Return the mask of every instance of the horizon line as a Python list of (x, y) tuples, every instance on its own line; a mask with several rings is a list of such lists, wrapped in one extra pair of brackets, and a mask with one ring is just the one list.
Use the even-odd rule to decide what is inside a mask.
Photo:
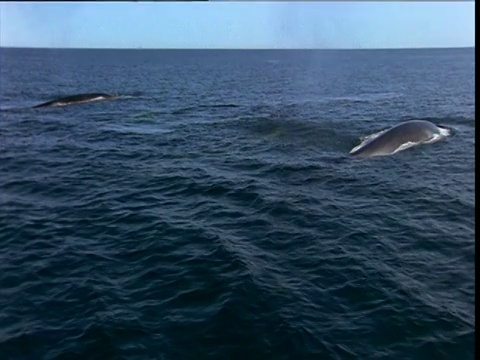
[(395, 47), (349, 48), (252, 48), (230, 48), (222, 47), (200, 48), (196, 47), (186, 48), (178, 48), (168, 47), (162, 48), (140, 47), (142, 46), (127, 48), (89, 47), (50, 47), (14, 46), (0, 46), (0, 49), (33, 49), (56, 50), (265, 50), (269, 51), (274, 50), (307, 50), (328, 51), (351, 50), (416, 50), (447, 49), (475, 49), (475, 45), (471, 46), (450, 46), (442, 47), (444, 46), (408, 47)]

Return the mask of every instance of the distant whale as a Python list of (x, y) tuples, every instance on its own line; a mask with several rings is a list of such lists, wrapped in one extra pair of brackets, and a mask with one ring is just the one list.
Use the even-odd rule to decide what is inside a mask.
[(363, 139), (362, 143), (355, 147), (350, 151), (350, 155), (360, 157), (384, 156), (393, 154), (416, 145), (432, 143), (439, 141), (450, 135), (449, 129), (439, 126), (427, 121), (419, 120), (414, 120), (402, 123), (391, 128), (371, 135)]
[(52, 107), (64, 106), (69, 105), (95, 101), (106, 100), (115, 98), (117, 97), (112, 95), (101, 93), (90, 93), (86, 94), (81, 94), (63, 97), (34, 106), (33, 108)]

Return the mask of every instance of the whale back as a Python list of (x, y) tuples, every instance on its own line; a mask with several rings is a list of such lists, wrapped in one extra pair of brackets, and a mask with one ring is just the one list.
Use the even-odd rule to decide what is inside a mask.
[(354, 148), (350, 153), (353, 156), (375, 156), (388, 155), (407, 147), (431, 141), (434, 136), (440, 134), (439, 129), (433, 124), (427, 121), (417, 120), (413, 120), (395, 126), (390, 129), (383, 132), (378, 135)]
[(113, 98), (114, 96), (108, 94), (102, 93), (88, 93), (86, 94), (80, 94), (63, 97), (50, 101), (35, 106), (32, 108), (38, 108), (50, 106), (61, 106), (79, 103), (81, 103), (99, 100), (104, 100)]

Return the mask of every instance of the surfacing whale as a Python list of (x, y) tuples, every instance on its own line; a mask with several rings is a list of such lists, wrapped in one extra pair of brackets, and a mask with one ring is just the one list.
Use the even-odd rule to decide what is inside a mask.
[(363, 139), (362, 143), (355, 147), (350, 151), (350, 155), (360, 157), (384, 156), (393, 154), (416, 145), (433, 143), (442, 140), (451, 134), (449, 129), (439, 126), (427, 121), (419, 120), (413, 120), (402, 123), (391, 128), (371, 135)]
[(34, 106), (33, 108), (52, 107), (64, 106), (69, 105), (90, 102), (96, 101), (105, 100), (116, 98), (116, 96), (111, 95), (103, 93), (88, 93), (86, 94), (81, 94), (63, 97)]

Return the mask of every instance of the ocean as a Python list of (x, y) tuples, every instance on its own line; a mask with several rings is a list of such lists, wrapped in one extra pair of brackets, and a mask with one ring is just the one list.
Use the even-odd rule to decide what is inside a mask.
[[(394, 50), (88, 50), (0, 48), (0, 359), (473, 359), (475, 343), (475, 59), (474, 48)], [(348, 154), (366, 136), (409, 119), (427, 120), (450, 128), (453, 134), (441, 142), (413, 147), (389, 156), (359, 159)], [(63, 96), (98, 92), (119, 95), (117, 99), (58, 107), (31, 109), (35, 105)]]

